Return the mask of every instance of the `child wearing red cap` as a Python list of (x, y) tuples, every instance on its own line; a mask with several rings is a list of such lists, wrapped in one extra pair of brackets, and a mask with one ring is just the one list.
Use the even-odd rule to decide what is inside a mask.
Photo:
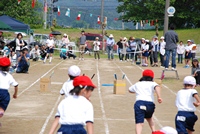
[(156, 93), (157, 97), (157, 101), (160, 103), (162, 103), (162, 101), (160, 93), (160, 89), (159, 85), (155, 82), (153, 82), (154, 74), (152, 70), (147, 69), (143, 71), (142, 78), (136, 83), (130, 87), (129, 88), (129, 92), (132, 93), (136, 93), (136, 101), (134, 105), (135, 116), (136, 130), (136, 134), (141, 134), (142, 132), (142, 128), (144, 121), (144, 119), (146, 119), (153, 133), (155, 130), (155, 128), (154, 123), (152, 117), (153, 114), (155, 109), (154, 98), (154, 92)]
[(178, 134), (193, 134), (194, 130), (194, 127), (195, 123), (198, 119), (199, 118), (195, 115), (196, 107), (198, 107), (200, 104), (200, 99), (198, 95), (198, 93), (194, 88), (196, 84), (196, 81), (194, 77), (192, 76), (186, 76), (183, 81), (184, 85), (184, 88), (178, 91), (176, 98), (176, 106), (178, 110), (178, 112), (175, 118), (176, 129), (178, 132)]
[[(73, 83), (74, 89), (70, 91), (71, 96), (69, 96), (63, 100), (61, 102), (58, 107), (58, 112), (57, 110), (56, 116), (50, 131), (49, 134), (53, 134), (57, 127), (59, 122), (62, 126), (58, 129), (58, 133), (69, 134), (93, 134), (93, 120), (94, 122), (93, 115), (93, 107), (90, 101), (89, 100), (90, 97), (92, 92), (96, 87), (88, 76), (79, 76), (74, 79)], [(86, 126), (86, 131), (84, 128), (85, 124)]]
[(15, 92), (14, 90), (13, 98), (15, 98), (16, 100), (17, 96), (18, 88), (18, 84), (14, 79), (12, 75), (8, 73), (10, 65), (11, 64), (9, 59), (6, 57), (2, 57), (4, 58), (0, 58), (0, 118), (1, 118), (6, 110), (8, 105), (10, 101), (10, 95), (8, 91), (10, 87), (10, 85), (14, 86)]
[(46, 63), (47, 58), (49, 55), (49, 62), (50, 64), (52, 60), (52, 56), (54, 52), (54, 46), (55, 48), (54, 44), (55, 44), (53, 39), (53, 35), (51, 33), (49, 36), (49, 40), (48, 38), (46, 42), (47, 48), (47, 53), (45, 58), (43, 62), (44, 63)]

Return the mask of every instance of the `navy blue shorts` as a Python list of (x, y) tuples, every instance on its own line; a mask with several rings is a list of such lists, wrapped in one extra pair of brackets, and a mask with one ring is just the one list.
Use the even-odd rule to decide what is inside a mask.
[(3, 110), (4, 109), (5, 112), (7, 108), (10, 101), (10, 95), (8, 91), (9, 90), (4, 89), (0, 89), (0, 106)]
[(62, 132), (62, 134), (87, 134), (86, 130), (85, 130), (83, 125), (79, 124), (74, 124), (76, 125), (61, 125), (61, 126), (58, 130), (57, 132), (60, 133), (58, 132)]
[(187, 56), (186, 54), (188, 53), (186, 51), (185, 55), (185, 59), (191, 59), (192, 57), (192, 53), (190, 51)]
[(148, 51), (144, 51), (146, 52), (142, 53), (142, 56), (146, 57), (150, 56), (149, 55)]
[(136, 103), (134, 105), (135, 116), (135, 120), (136, 124), (139, 123), (144, 123), (144, 118), (151, 118), (154, 112), (155, 108), (155, 104), (152, 102), (144, 101), (138, 100), (140, 101), (136, 101)]
[(179, 133), (187, 134), (187, 129), (191, 131), (195, 131), (194, 128), (195, 123), (198, 119), (198, 118), (194, 113), (194, 112), (178, 111), (178, 112), (175, 119), (176, 129), (178, 132)]
[(50, 49), (49, 47), (47, 50), (47, 53), (54, 53), (54, 49), (52, 48)]

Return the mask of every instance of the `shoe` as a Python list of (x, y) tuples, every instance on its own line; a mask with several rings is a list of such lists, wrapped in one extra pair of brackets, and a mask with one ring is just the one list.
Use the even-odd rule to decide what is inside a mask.
[(154, 67), (156, 65), (154, 64), (151, 66)]
[(84, 60), (84, 58), (81, 59)]
[(158, 67), (157, 63), (155, 66)]
[(168, 68), (165, 68), (165, 70), (168, 70)]
[(172, 67), (172, 70), (174, 71), (178, 70), (176, 68)]
[(81, 60), (81, 58), (78, 59)]
[(166, 68), (164, 66), (160, 66), (162, 68)]

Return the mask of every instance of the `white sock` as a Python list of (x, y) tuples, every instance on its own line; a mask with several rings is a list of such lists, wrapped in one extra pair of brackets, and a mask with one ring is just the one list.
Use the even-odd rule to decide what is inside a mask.
[(53, 61), (52, 60), (52, 57), (50, 57), (49, 62)]
[(44, 62), (46, 62), (47, 57), (45, 57)]

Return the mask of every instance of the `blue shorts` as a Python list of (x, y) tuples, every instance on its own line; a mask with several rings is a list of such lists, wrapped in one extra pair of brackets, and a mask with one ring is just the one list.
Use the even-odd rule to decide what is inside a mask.
[(136, 124), (140, 123), (144, 123), (144, 118), (151, 118), (154, 112), (155, 108), (155, 104), (153, 102), (138, 100), (140, 101), (136, 101), (136, 103), (134, 105), (135, 116), (135, 120)]
[(86, 130), (85, 130), (83, 125), (79, 124), (74, 124), (76, 125), (61, 125), (61, 126), (58, 130), (57, 132), (62, 132), (62, 134), (87, 134)]
[(142, 56), (146, 57), (150, 56), (149, 55), (148, 51), (144, 51), (146, 52), (142, 53)]
[(50, 49), (49, 47), (47, 50), (47, 53), (54, 53), (54, 49), (52, 48)]
[(192, 57), (192, 53), (190, 51), (187, 56), (186, 54), (188, 53), (186, 51), (185, 55), (185, 59), (191, 59)]
[(0, 106), (5, 112), (7, 108), (10, 101), (10, 95), (8, 91), (9, 90), (4, 89), (0, 89)]
[(187, 129), (191, 131), (196, 131), (194, 130), (194, 126), (195, 122), (199, 119), (198, 118), (194, 113), (194, 112), (178, 111), (178, 112), (175, 119), (176, 129), (178, 132), (179, 133), (188, 134)]

